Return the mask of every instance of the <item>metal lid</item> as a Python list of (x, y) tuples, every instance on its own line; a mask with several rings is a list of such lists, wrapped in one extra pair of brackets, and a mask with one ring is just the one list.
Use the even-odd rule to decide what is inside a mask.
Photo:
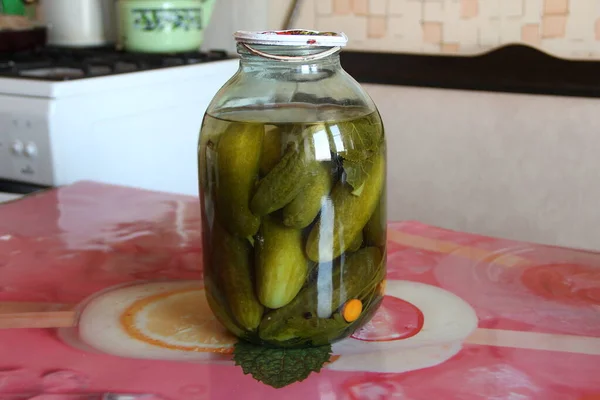
[(347, 36), (341, 32), (324, 32), (309, 30), (301, 30), (296, 29), (292, 30), (272, 31), (239, 31), (235, 32), (234, 37), (237, 42), (248, 44), (289, 46), (304, 46), (327, 47), (342, 47), (346, 45), (348, 40)]

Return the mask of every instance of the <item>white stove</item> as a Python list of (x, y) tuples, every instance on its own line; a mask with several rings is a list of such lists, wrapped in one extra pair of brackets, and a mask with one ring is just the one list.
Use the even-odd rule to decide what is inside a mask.
[(219, 52), (156, 56), (121, 53), (110, 50), (71, 50), (47, 49), (37, 53), (0, 57), (0, 192), (12, 192), (6, 187), (49, 187), (69, 184), (81, 179), (191, 195), (197, 195), (197, 139), (204, 112), (215, 93), (238, 70), (238, 60)]

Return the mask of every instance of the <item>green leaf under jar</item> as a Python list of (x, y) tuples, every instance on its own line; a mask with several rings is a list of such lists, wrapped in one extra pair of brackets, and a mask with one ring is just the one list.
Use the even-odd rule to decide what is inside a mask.
[(331, 358), (332, 349), (330, 345), (318, 347), (299, 349), (277, 349), (254, 345), (240, 340), (234, 347), (234, 360), (236, 365), (241, 366), (244, 374), (251, 374), (257, 380), (275, 388), (281, 388), (306, 379), (312, 372), (319, 372), (322, 368)]

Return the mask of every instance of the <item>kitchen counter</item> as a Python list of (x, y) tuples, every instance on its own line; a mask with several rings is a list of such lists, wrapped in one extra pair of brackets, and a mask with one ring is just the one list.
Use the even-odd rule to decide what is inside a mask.
[[(152, 393), (143, 399), (170, 399), (174, 400), (302, 398), (313, 399), (377, 399), (405, 398), (474, 400), (488, 398), (567, 399), (579, 400), (596, 398), (600, 393), (600, 322), (600, 254), (525, 243), (451, 231), (417, 222), (394, 222), (389, 224), (386, 296), (372, 323), (349, 339), (334, 344), (334, 357), (319, 374), (313, 374), (305, 381), (277, 390), (258, 383), (235, 366), (225, 351), (220, 355), (187, 354), (195, 361), (156, 360), (116, 356), (76, 341), (81, 328), (0, 330), (0, 350), (0, 398), (17, 393)], [(202, 290), (202, 255), (198, 198), (85, 182), (81, 182), (0, 206), (0, 302), (75, 305), (100, 292), (119, 285), (168, 280), (189, 281)], [(143, 336), (128, 336), (121, 327), (121, 337), (133, 346), (122, 346), (122, 351), (144, 344), (146, 349), (163, 348), (156, 337), (147, 343)]]

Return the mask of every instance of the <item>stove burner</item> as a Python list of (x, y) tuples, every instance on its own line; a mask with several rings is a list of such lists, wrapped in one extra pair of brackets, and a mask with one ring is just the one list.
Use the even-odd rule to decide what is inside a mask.
[(85, 74), (83, 70), (72, 68), (63, 68), (60, 67), (56, 68), (44, 68), (24, 70), (18, 72), (20, 76), (29, 77), (42, 78), (46, 78), (54, 80), (65, 80), (81, 78), (85, 76)]
[(233, 58), (224, 51), (195, 52), (168, 54), (157, 54), (129, 53), (115, 50), (111, 48), (99, 48), (77, 49), (54, 47), (48, 47), (35, 51), (6, 54), (0, 54), (0, 77), (4, 77), (56, 81), (63, 81), (159, 69), (198, 64), (212, 61), (223, 60)]

